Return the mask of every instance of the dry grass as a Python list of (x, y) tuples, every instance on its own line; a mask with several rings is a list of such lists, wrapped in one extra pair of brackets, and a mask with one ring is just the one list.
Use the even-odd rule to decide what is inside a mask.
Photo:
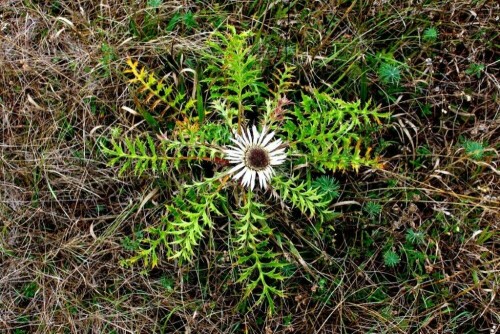
[[(3, 19), (1, 62), (2, 102), (1, 160), (2, 190), (1, 200), (2, 244), (0, 327), (9, 332), (19, 329), (26, 333), (67, 332), (110, 332), (114, 329), (125, 332), (154, 332), (163, 317), (183, 302), (174, 296), (162, 292), (157, 280), (121, 266), (119, 260), (126, 256), (120, 244), (121, 237), (146, 220), (146, 214), (136, 212), (130, 202), (141, 197), (147, 186), (114, 178), (114, 171), (107, 168), (96, 155), (95, 140), (99, 129), (115, 122), (132, 123), (125, 117), (116, 120), (109, 111), (119, 109), (128, 99), (125, 86), (119, 79), (104, 75), (101, 51), (103, 42), (118, 47), (123, 36), (118, 32), (127, 14), (111, 8), (119, 3), (98, 6), (88, 2), (80, 7), (63, 5), (58, 14), (50, 12), (50, 5), (41, 3), (25, 6), (16, 1), (0, 6)], [(123, 56), (107, 65), (111, 68), (119, 67), (129, 46), (125, 45), (117, 49)], [(97, 17), (104, 17), (103, 21), (95, 24)]]
[[(241, 290), (227, 279), (231, 269), (229, 261), (214, 262), (211, 257), (201, 261), (198, 267), (182, 267), (163, 260), (153, 271), (123, 267), (119, 261), (131, 255), (122, 242), (158, 216), (155, 207), (137, 207), (153, 189), (147, 179), (117, 178), (115, 169), (108, 168), (97, 148), (98, 135), (114, 126), (140, 132), (141, 120), (120, 109), (136, 105), (122, 74), (126, 56), (139, 57), (153, 69), (184, 64), (168, 64), (164, 57), (167, 49), (190, 57), (199, 51), (209, 31), (200, 27), (188, 33), (166, 33), (147, 41), (131, 37), (130, 19), (145, 23), (145, 4), (140, 1), (131, 6), (120, 1), (29, 1), (7, 0), (0, 3), (0, 331), (7, 333), (329, 333), (487, 333), (500, 323), (498, 296), (500, 262), (499, 255), (500, 174), (498, 156), (500, 128), (499, 37), (494, 28), (498, 21), (498, 3), (461, 1), (440, 8), (417, 6), (413, 15), (429, 15), (439, 26), (442, 44), (418, 51), (409, 63), (417, 69), (426, 57), (432, 57), (433, 69), (420, 68), (399, 101), (383, 105), (394, 113), (393, 129), (384, 136), (395, 143), (386, 154), (386, 170), (347, 176), (343, 183), (347, 195), (361, 202), (378, 199), (383, 211), (376, 220), (366, 219), (360, 209), (347, 210), (337, 229), (334, 245), (314, 245), (325, 253), (322, 258), (304, 258), (310, 269), (296, 269), (301, 273), (287, 283), (288, 297), (279, 303), (279, 313), (267, 319), (261, 309), (245, 313), (234, 312)], [(429, 277), (402, 281), (396, 269), (386, 267), (381, 259), (382, 245), (368, 258), (363, 243), (368, 234), (389, 236), (395, 246), (404, 244), (407, 228), (419, 228), (429, 233), (424, 248), (434, 256), (423, 264)], [(469, 158), (459, 140), (459, 136), (478, 142), (489, 142), (489, 153), (481, 160)], [(168, 20), (173, 10), (186, 6), (202, 12), (192, 1), (166, 1), (157, 12), (159, 20)], [(232, 12), (227, 19), (234, 24), (248, 19), (237, 5), (206, 3), (205, 10), (219, 8)], [(482, 76), (463, 74), (475, 62), (488, 65)], [(409, 162), (417, 159), (417, 148), (425, 145), (429, 150), (417, 168)], [(433, 114), (423, 117), (416, 112), (424, 104), (429, 105)], [(311, 42), (298, 34), (294, 38), (305, 51)], [(433, 81), (420, 95), (415, 93), (421, 80)], [(305, 240), (294, 240), (297, 249), (306, 253), (309, 246)], [(343, 16), (350, 8), (339, 6), (339, 18)], [(485, 231), (491, 233), (490, 239), (478, 242)], [(321, 58), (321, 42), (313, 47)], [(314, 70), (301, 63), (304, 71)], [(430, 69), (438, 74), (428, 78)], [(423, 300), (433, 301), (423, 308)]]

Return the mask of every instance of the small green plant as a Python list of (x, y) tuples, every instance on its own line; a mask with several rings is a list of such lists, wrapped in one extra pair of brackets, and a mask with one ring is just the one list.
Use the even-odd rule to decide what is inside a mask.
[(175, 282), (173, 278), (163, 275), (160, 279), (159, 283), (164, 289), (168, 291), (172, 291), (174, 287), (174, 284)]
[(129, 28), (131, 33), (145, 41), (153, 39), (164, 33), (166, 21), (164, 19), (164, 13), (168, 7), (164, 0), (149, 0), (141, 2), (141, 9), (136, 11), (129, 19)]
[(430, 28), (426, 28), (423, 32), (422, 39), (426, 42), (434, 42), (437, 40), (439, 33), (437, 29), (438, 28), (432, 27), (428, 27)]
[(382, 63), (379, 68), (378, 70), (378, 74), (380, 79), (382, 83), (387, 84), (398, 85), (401, 79), (401, 72), (399, 67), (393, 64), (389, 63)]
[[(291, 83), (293, 76), (290, 67), (278, 72), (275, 83), (264, 83), (262, 69), (248, 40), (254, 36), (249, 32), (237, 33), (234, 27), (229, 27), (227, 33), (216, 32), (208, 42), (209, 50), (204, 58), (207, 62), (204, 82), (209, 84), (209, 98), (202, 105), (210, 105), (211, 109), (200, 112), (211, 117), (200, 117), (199, 103), (178, 90), (174, 84), (163, 82), (131, 60), (127, 61), (132, 78), (130, 82), (140, 86), (139, 94), (147, 93), (146, 100), (154, 100), (153, 106), (167, 106), (162, 122), (167, 119), (175, 126), (162, 134), (122, 135), (121, 129), (115, 129), (101, 143), (102, 152), (108, 157), (110, 165), (119, 165), (118, 175), (132, 173), (138, 177), (174, 175), (174, 179), (165, 190), (167, 194), (162, 217), (134, 238), (124, 240), (124, 247), (135, 252), (134, 256), (123, 261), (126, 266), (142, 262), (145, 267), (156, 267), (163, 257), (183, 263), (196, 261), (199, 251), (215, 244), (212, 231), (223, 223), (230, 222), (228, 251), (236, 261), (237, 282), (242, 287), (244, 304), (253, 300), (255, 306), (265, 302), (270, 313), (275, 312), (275, 297), (284, 297), (286, 292), (282, 284), (293, 272), (284, 252), (293, 252), (280, 242), (276, 242), (274, 230), (282, 224), (280, 216), (293, 214), (296, 220), (297, 214), (320, 223), (334, 219), (329, 204), (339, 196), (339, 185), (336, 180), (323, 174), (340, 170), (357, 170), (362, 166), (379, 167), (378, 157), (372, 157), (367, 131), (390, 115), (380, 112), (369, 103), (345, 102), (318, 90), (293, 92)], [(199, 166), (203, 163), (218, 167), (211, 174)], [(292, 107), (285, 94), (296, 96), (298, 100)], [(285, 212), (274, 212), (277, 203)], [(153, 127), (160, 122), (147, 122)], [(143, 117), (156, 119), (149, 113)]]
[(325, 194), (325, 198), (331, 201), (335, 199), (340, 195), (339, 191), (340, 187), (339, 183), (335, 178), (327, 176), (319, 176), (321, 177), (315, 179), (312, 183), (312, 186), (318, 189), (320, 193)]
[(24, 298), (31, 299), (34, 297), (39, 290), (39, 288), (36, 282), (32, 282), (24, 285), (22, 291), (22, 295)]
[(423, 244), (425, 240), (425, 236), (424, 233), (415, 231), (413, 229), (409, 229), (406, 234), (406, 240), (410, 243), (415, 245), (419, 245)]
[(114, 50), (108, 44), (104, 43), (101, 46), (101, 50), (102, 56), (100, 60), (101, 70), (101, 74), (104, 78), (108, 78), (111, 74), (111, 66), (112, 62), (116, 60), (117, 57)]
[(383, 255), (384, 264), (389, 267), (394, 267), (399, 264), (400, 260), (400, 258), (398, 254), (394, 251), (390, 249), (389, 249), (385, 251)]
[(431, 105), (427, 104), (422, 104), (420, 108), (420, 111), (423, 116), (428, 116), (432, 115), (432, 112)]
[[(405, 270), (402, 274), (408, 277), (420, 277), (425, 274), (425, 267), (426, 259), (431, 259), (435, 257), (434, 255), (428, 256), (425, 252), (420, 250), (415, 243), (408, 241), (408, 233), (407, 238), (408, 243), (406, 243), (401, 247), (400, 252), (405, 255), (406, 260), (405, 264), (406, 264)], [(416, 242), (420, 242), (418, 239)]]
[(147, 7), (153, 8), (157, 8), (161, 6), (163, 2), (163, 0), (148, 0), (147, 3)]
[(475, 63), (471, 63), (467, 69), (465, 71), (466, 74), (471, 76), (475, 76), (474, 75), (478, 78), (480, 78), (485, 68), (484, 64)]
[(329, 305), (331, 304), (330, 298), (329, 282), (328, 280), (324, 278), (320, 278), (314, 285), (312, 289), (313, 291), (313, 297), (314, 299), (326, 304)]
[(379, 203), (371, 201), (366, 203), (363, 209), (368, 215), (371, 219), (375, 218), (381, 213), (382, 207)]
[(144, 236), (142, 231), (137, 231), (135, 234), (134, 238), (130, 238), (129, 236), (125, 236), (122, 241), (121, 244), (124, 249), (128, 251), (138, 251), (140, 247), (140, 240), (142, 240)]
[(410, 163), (414, 166), (416, 170), (422, 167), (427, 159), (428, 159), (428, 157), (432, 156), (432, 152), (427, 145), (423, 145), (418, 147), (417, 148), (417, 154), (415, 159), (410, 160)]
[(58, 136), (60, 140), (71, 140), (75, 133), (75, 131), (72, 125), (70, 119), (69, 121), (67, 117), (63, 117), (65, 118), (62, 118), (60, 122), (61, 122), (59, 136)]
[(197, 27), (196, 17), (194, 13), (190, 10), (184, 13), (180, 11), (176, 12), (170, 20), (166, 28), (166, 31), (170, 32), (175, 30), (176, 28), (180, 26), (184, 27), (188, 30), (191, 30)]
[(478, 160), (482, 159), (485, 155), (485, 150), (486, 148), (484, 144), (480, 142), (467, 139), (466, 139), (462, 141), (462, 146), (465, 151), (466, 155), (474, 159)]
[(16, 334), (26, 334), (27, 332), (25, 330), (19, 329), (15, 329), (13, 333)]

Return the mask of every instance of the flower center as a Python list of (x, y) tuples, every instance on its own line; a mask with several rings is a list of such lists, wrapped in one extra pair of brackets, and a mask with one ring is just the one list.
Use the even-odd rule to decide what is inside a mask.
[(252, 147), (247, 150), (247, 151), (245, 155), (245, 158), (247, 166), (255, 170), (261, 170), (265, 168), (269, 165), (270, 161), (270, 158), (268, 152), (264, 149), (260, 147)]

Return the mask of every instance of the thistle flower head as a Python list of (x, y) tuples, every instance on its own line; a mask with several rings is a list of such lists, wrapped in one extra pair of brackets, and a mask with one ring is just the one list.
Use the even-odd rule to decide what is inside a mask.
[(231, 140), (236, 146), (229, 146), (224, 150), (225, 156), (229, 163), (235, 165), (229, 172), (235, 180), (241, 179), (243, 186), (248, 187), (252, 190), (255, 186), (257, 177), (261, 188), (265, 188), (275, 172), (273, 166), (282, 164), (286, 158), (286, 150), (282, 145), (282, 139), (273, 140), (275, 133), (273, 132), (267, 133), (265, 126), (260, 134), (254, 125), (251, 131), (249, 127), (241, 135), (235, 134)]

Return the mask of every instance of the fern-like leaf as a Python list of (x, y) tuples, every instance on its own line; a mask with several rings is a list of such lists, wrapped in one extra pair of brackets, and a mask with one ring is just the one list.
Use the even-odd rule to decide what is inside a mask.
[(288, 263), (278, 261), (279, 254), (269, 251), (267, 242), (263, 241), (257, 245), (257, 247), (238, 259), (238, 264), (243, 267), (238, 278), (237, 283), (242, 283), (244, 287), (243, 300), (247, 300), (252, 294), (258, 297), (255, 303), (256, 306), (266, 302), (269, 314), (273, 314), (275, 311), (274, 297), (285, 297), (284, 291), (275, 287), (277, 281), (282, 281), (287, 278), (283, 273), (283, 269)]
[(285, 124), (284, 128), (292, 149), (306, 153), (306, 161), (298, 160), (298, 163), (306, 163), (311, 164), (320, 172), (350, 169), (356, 170), (361, 166), (380, 166), (378, 159), (370, 157), (371, 147), (363, 148), (366, 140), (361, 136), (362, 130), (380, 122), (380, 118), (388, 117), (387, 113), (380, 113), (375, 109), (370, 108), (369, 103), (362, 107), (359, 102), (345, 102), (341, 100), (332, 98), (326, 94), (315, 91), (313, 97), (303, 94), (301, 105), (296, 105), (293, 114), (297, 120), (288, 120)]
[(139, 63), (129, 58), (127, 62), (129, 69), (125, 70), (125, 73), (132, 74), (133, 78), (129, 80), (129, 83), (134, 83), (140, 85), (140, 92), (147, 92), (148, 94), (145, 100), (152, 104), (153, 110), (162, 102), (167, 108), (172, 108), (174, 111), (172, 115), (180, 114), (185, 115), (191, 110), (195, 109), (196, 104), (196, 100), (191, 98), (187, 98), (185, 94), (177, 91), (176, 84), (172, 83), (168, 84), (158, 79), (155, 74), (148, 71), (143, 67), (139, 67)]
[(326, 196), (325, 193), (320, 192), (318, 188), (308, 187), (306, 182), (297, 183), (297, 178), (290, 178), (286, 180), (281, 177), (275, 177), (272, 182), (273, 186), (275, 186), (281, 197), (283, 199), (290, 202), (292, 206), (298, 209), (304, 214), (311, 218), (316, 217), (323, 220), (333, 213), (328, 208), (330, 201)]

